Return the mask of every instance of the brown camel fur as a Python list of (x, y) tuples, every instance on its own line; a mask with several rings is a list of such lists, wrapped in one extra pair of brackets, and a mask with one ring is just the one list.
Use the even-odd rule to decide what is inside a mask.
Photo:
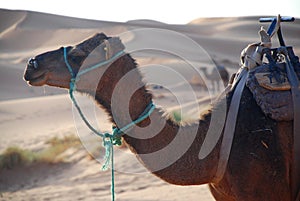
[[(218, 110), (218, 102), (200, 118), (198, 123), (182, 126), (167, 118), (160, 109), (155, 109), (151, 116), (140, 123), (130, 131), (130, 135), (124, 134), (123, 138), (130, 149), (153, 174), (172, 184), (181, 185), (192, 185), (209, 184), (212, 193), (217, 201), (292, 201), (291, 196), (291, 173), (293, 134), (293, 122), (277, 122), (264, 115), (254, 100), (248, 88), (244, 88), (239, 110), (231, 153), (226, 171), (221, 181), (216, 182), (214, 178), (217, 167), (222, 137), (209, 155), (200, 161), (198, 155), (210, 124), (212, 111)], [(145, 87), (135, 61), (129, 54), (125, 54), (107, 67), (100, 68), (81, 77), (78, 84), (78, 90), (84, 93), (94, 95), (89, 89), (91, 82), (98, 82), (95, 97), (96, 102), (103, 107), (111, 118), (112, 122), (122, 127), (138, 117), (150, 102), (152, 97)], [(63, 48), (41, 54), (31, 59), (28, 63), (24, 79), (34, 86), (48, 85), (68, 89), (71, 77), (63, 58)], [(76, 73), (88, 54), (108, 37), (102, 33), (96, 35), (76, 46), (67, 48), (68, 60)], [(146, 157), (148, 153), (153, 153), (169, 146), (176, 137), (180, 139), (175, 148), (167, 149), (160, 155), (154, 155), (157, 157)], [(126, 105), (126, 94), (135, 91), (130, 98), (129, 107), (131, 119), (126, 119), (124, 109)], [(187, 149), (180, 157), (166, 165), (161, 166), (173, 157), (178, 149)], [(153, 129), (162, 127), (153, 136), (146, 138), (149, 133), (141, 132), (148, 127)], [(232, 91), (226, 95), (227, 106), (231, 103)], [(197, 131), (195, 137), (192, 136), (193, 128)], [(129, 71), (131, 76), (122, 80), (125, 74), (128, 76)], [(112, 108), (112, 95), (115, 101)], [(122, 83), (121, 88), (118, 82)]]

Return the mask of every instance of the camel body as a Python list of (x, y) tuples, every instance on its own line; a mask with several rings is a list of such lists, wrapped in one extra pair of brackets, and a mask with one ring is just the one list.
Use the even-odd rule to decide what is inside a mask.
[[(163, 111), (158, 108), (155, 109), (151, 116), (140, 123), (122, 137), (129, 148), (138, 158), (145, 167), (156, 176), (172, 184), (181, 185), (193, 185), (208, 184), (213, 195), (217, 201), (292, 201), (291, 188), (291, 176), (293, 141), (293, 121), (278, 122), (264, 115), (264, 114), (256, 103), (249, 89), (245, 87), (241, 99), (231, 152), (226, 171), (222, 179), (216, 182), (215, 177), (219, 158), (222, 136), (209, 155), (203, 159), (199, 160), (199, 152), (211, 123), (212, 111), (218, 110), (220, 106), (217, 102), (212, 108), (200, 117), (198, 122), (190, 125), (180, 125), (164, 115)], [(125, 54), (107, 67), (96, 70), (86, 75), (78, 81), (78, 91), (91, 95), (95, 100), (108, 114), (111, 118), (112, 123), (119, 127), (122, 127), (138, 117), (152, 100), (152, 95), (146, 89), (136, 63), (129, 54)], [(48, 85), (68, 89), (71, 77), (63, 58), (63, 51), (61, 47), (60, 49), (44, 53), (37, 56), (29, 61), (24, 77), (31, 85), (36, 86)], [(104, 34), (98, 34), (73, 47), (67, 47), (68, 60), (74, 71), (78, 72), (80, 67), (91, 51), (109, 38)], [(223, 97), (229, 106), (231, 102), (233, 90)], [(143, 131), (145, 129), (154, 130), (160, 128), (155, 134), (148, 137), (149, 133)], [(92, 92), (89, 88), (97, 81), (96, 91)], [(178, 150), (186, 150), (179, 157), (175, 156)], [(170, 146), (177, 139), (181, 140), (174, 147)], [(129, 74), (131, 79), (121, 79)], [(115, 45), (110, 45), (112, 49)], [(130, 119), (127, 115), (128, 110)], [(195, 130), (196, 134), (192, 135)]]
[(219, 94), (221, 87), (219, 86), (227, 86), (227, 85), (229, 81), (229, 74), (225, 67), (220, 65), (215, 61), (214, 62), (214, 63), (216, 67), (214, 68), (213, 69), (211, 73), (208, 73), (206, 67), (201, 67), (200, 69), (204, 74), (207, 80), (210, 80), (211, 84), (211, 89), (214, 93), (218, 92)]

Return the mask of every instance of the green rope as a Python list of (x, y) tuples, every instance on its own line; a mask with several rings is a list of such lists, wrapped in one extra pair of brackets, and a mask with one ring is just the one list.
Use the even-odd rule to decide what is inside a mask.
[(84, 69), (79, 72), (78, 71), (77, 77), (78, 77), (88, 72), (96, 69), (100, 67), (110, 63), (111, 62), (115, 60), (123, 54), (124, 54), (124, 53), (123, 49), (122, 51), (120, 51), (114, 55), (114, 56), (107, 60), (103, 61), (98, 64), (95, 64), (95, 65), (88, 68)]
[(148, 105), (144, 111), (139, 117), (139, 118), (131, 122), (122, 128), (120, 129), (116, 127), (113, 128), (112, 133), (102, 133), (96, 130), (89, 122), (84, 115), (75, 98), (73, 93), (76, 89), (76, 82), (79, 77), (84, 74), (109, 63), (121, 56), (125, 52), (121, 51), (119, 52), (111, 58), (81, 71), (76, 75), (73, 70), (67, 59), (67, 50), (64, 46), (64, 60), (67, 67), (71, 75), (69, 95), (74, 105), (83, 121), (90, 130), (98, 136), (102, 137), (103, 145), (105, 148), (105, 152), (104, 163), (101, 169), (104, 171), (111, 167), (111, 185), (112, 201), (115, 201), (115, 186), (114, 163), (114, 150), (113, 145), (121, 145), (122, 141), (121, 140), (121, 136), (135, 125), (141, 122), (150, 116), (154, 110), (155, 106), (152, 102)]
[(108, 138), (104, 139), (103, 140), (103, 144), (105, 148), (106, 151), (105, 156), (106, 160), (103, 166), (102, 165), (102, 169), (103, 171), (107, 170), (111, 165), (111, 189), (112, 201), (115, 201), (115, 183), (114, 166), (114, 153), (113, 142), (111, 137)]

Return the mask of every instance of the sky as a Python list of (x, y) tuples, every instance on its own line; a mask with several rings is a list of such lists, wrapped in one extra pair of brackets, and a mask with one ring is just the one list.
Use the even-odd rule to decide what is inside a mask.
[(0, 8), (23, 10), (29, 10), (57, 14), (67, 16), (99, 20), (110, 21), (125, 22), (130, 20), (143, 19), (149, 19), (172, 24), (184, 24), (201, 17), (225, 17), (248, 16), (260, 16), (262, 15), (275, 16), (280, 13), (283, 16), (291, 16), (300, 18), (300, 0), (249, 0), (247, 1), (239, 0), (182, 0), (178, 1), (174, 0), (149, 0), (145, 1), (141, 0), (109, 0), (105, 1), (101, 0), (75, 0), (71, 1), (67, 0), (0, 0)]

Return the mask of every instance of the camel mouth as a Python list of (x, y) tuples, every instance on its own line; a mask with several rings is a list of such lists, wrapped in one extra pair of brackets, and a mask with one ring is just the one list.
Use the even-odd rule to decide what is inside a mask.
[(33, 72), (35, 73), (28, 71), (30, 70), (27, 70), (24, 76), (24, 80), (27, 81), (28, 84), (32, 86), (41, 86), (45, 84), (47, 79), (47, 72)]

